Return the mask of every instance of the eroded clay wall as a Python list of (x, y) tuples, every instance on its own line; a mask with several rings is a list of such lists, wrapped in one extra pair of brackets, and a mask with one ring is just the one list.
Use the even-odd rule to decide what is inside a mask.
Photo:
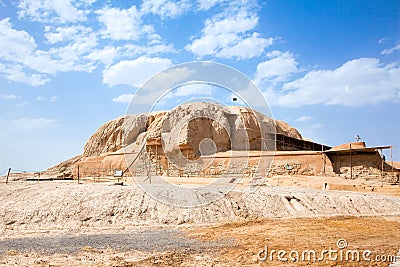
[(382, 159), (378, 153), (358, 153), (358, 154), (346, 155), (347, 154), (337, 155), (332, 155), (331, 159), (333, 163), (334, 172), (339, 175), (346, 178), (353, 178), (364, 177), (379, 178), (381, 175), (382, 163)]
[(273, 163), (271, 167), (269, 176), (278, 175), (308, 175), (312, 176), (317, 175), (333, 175), (333, 170), (331, 162), (328, 157), (321, 153), (314, 154), (294, 155), (276, 155), (274, 159)]

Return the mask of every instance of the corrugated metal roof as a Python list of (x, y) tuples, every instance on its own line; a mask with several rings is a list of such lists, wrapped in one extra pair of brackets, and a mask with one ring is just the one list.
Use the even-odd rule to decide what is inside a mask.
[(378, 151), (376, 150), (384, 149), (388, 149), (394, 147), (392, 146), (377, 146), (373, 147), (358, 148), (346, 149), (337, 149), (335, 150), (331, 149), (323, 152), (328, 154), (331, 153), (342, 153), (359, 152), (372, 153)]

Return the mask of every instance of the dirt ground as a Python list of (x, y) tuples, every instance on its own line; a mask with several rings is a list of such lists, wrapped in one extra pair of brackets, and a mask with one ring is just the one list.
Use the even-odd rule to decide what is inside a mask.
[[(174, 209), (144, 196), (143, 192), (133, 186), (118, 186), (102, 183), (77, 184), (73, 182), (24, 182), (14, 181), (7, 185), (1, 183), (0, 200), (1, 227), (0, 232), (0, 266), (114, 266), (118, 267), (127, 266), (387, 266), (394, 261), (393, 256), (400, 253), (400, 222), (398, 186), (384, 186), (374, 191), (366, 190), (380, 184), (371, 184), (364, 181), (350, 181), (357, 184), (356, 190), (343, 191), (344, 186), (329, 190), (316, 190), (322, 182), (340, 184), (336, 181), (330, 181), (325, 177), (313, 178), (281, 177), (270, 180), (271, 185), (250, 194), (239, 191), (232, 192), (215, 204), (195, 209)], [(337, 208), (349, 215), (338, 215)], [(315, 250), (315, 260), (311, 252)], [(163, 216), (168, 219), (159, 220)]]
[[(25, 253), (14, 250), (8, 250), (0, 261), (1, 266), (147, 266), (388, 266), (394, 259), (376, 262), (377, 256), (388, 258), (398, 253), (400, 248), (400, 215), (389, 217), (342, 217), (250, 220), (207, 226), (180, 226), (181, 233), (175, 233), (175, 238), (184, 238), (190, 240), (190, 247), (185, 246), (164, 250), (160, 247), (151, 251), (133, 250), (109, 247), (104, 249), (86, 246), (75, 252), (43, 254), (32, 252)], [(287, 261), (279, 260), (276, 251), (271, 261), (269, 253), (273, 250), (285, 250)], [(316, 250), (316, 260), (308, 260), (308, 255), (302, 260), (302, 253), (306, 250)], [(324, 254), (324, 259), (320, 261), (322, 251), (328, 249), (339, 251), (330, 258), (328, 254)], [(359, 251), (360, 261), (350, 255), (346, 261), (346, 251)], [(161, 233), (158, 238), (152, 238), (150, 242), (154, 245), (165, 242), (164, 238)], [(362, 255), (367, 250), (372, 252), (366, 256), (372, 261), (363, 260)], [(348, 243), (346, 247), (338, 248), (338, 240)], [(292, 250), (300, 253), (298, 257), (293, 253), (290, 259), (288, 255)], [(266, 260), (264, 253), (267, 246), (269, 255)], [(197, 246), (195, 242), (199, 242), (203, 246)], [(341, 250), (344, 255), (340, 258)]]
[[(292, 266), (306, 266), (310, 265), (317, 266), (388, 266), (389, 262), (376, 262), (376, 256), (396, 255), (400, 250), (400, 217), (341, 217), (310, 219), (301, 218), (288, 220), (284, 219), (260, 220), (231, 223), (194, 230), (187, 233), (192, 237), (207, 241), (231, 238), (235, 239), (235, 246), (219, 250), (215, 256), (215, 265), (226, 266), (279, 266), (283, 265)], [(338, 253), (338, 260), (332, 261), (326, 253), (323, 261), (318, 261), (322, 250), (329, 250), (330, 248), (344, 252), (342, 262)], [(315, 250), (317, 261), (310, 261), (306, 260), (302, 262), (301, 253), (306, 250)], [(348, 250), (359, 250), (361, 261), (347, 261), (345, 256)], [(278, 260), (277, 253), (273, 254), (273, 260), (269, 260), (271, 250), (283, 250), (288, 253), (281, 258), (287, 258), (287, 262)], [(361, 259), (364, 250), (371, 250), (370, 262)], [(341, 239), (347, 241), (347, 247), (339, 249), (336, 242)], [(294, 262), (288, 255), (292, 250), (299, 252), (299, 258), (294, 252), (291, 257), (299, 261)], [(269, 252), (266, 260), (264, 253), (258, 254), (261, 250), (265, 250), (266, 245)]]

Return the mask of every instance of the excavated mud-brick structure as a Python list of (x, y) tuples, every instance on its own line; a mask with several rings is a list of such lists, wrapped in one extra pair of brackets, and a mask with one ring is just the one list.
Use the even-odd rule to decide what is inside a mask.
[(83, 154), (52, 169), (58, 168), (74, 177), (81, 176), (113, 176), (114, 170), (123, 170), (126, 176), (162, 175), (167, 176), (213, 176), (224, 175), (248, 177), (257, 176), (267, 176), (287, 174), (302, 175), (339, 175), (349, 178), (368, 176), (372, 178), (382, 178), (384, 172), (391, 181), (398, 181), (398, 173), (396, 169), (387, 174), (393, 168), (385, 163), (382, 164), (382, 159), (376, 148), (366, 148), (364, 143), (353, 143), (332, 148), (328, 146), (305, 140), (297, 130), (282, 121), (274, 120), (254, 110), (244, 107), (227, 107), (217, 104), (200, 102), (202, 103), (187, 103), (168, 111), (151, 112), (147, 114), (129, 114), (103, 124), (90, 138), (85, 145)]

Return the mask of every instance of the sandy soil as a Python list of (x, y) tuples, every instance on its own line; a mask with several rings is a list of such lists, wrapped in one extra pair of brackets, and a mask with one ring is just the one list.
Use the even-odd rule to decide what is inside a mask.
[[(264, 254), (258, 259), (257, 254), (267, 246), (269, 250), (285, 250), (288, 254), (292, 249), (300, 252), (311, 249), (320, 252), (325, 249), (329, 250), (331, 248), (340, 251), (336, 244), (339, 239), (345, 239), (348, 245), (343, 251), (352, 250), (372, 250), (371, 262), (361, 261), (346, 261), (344, 256), (343, 261), (330, 261), (327, 255), (322, 262), (302, 261), (300, 253), (300, 261), (296, 262), (296, 266), (306, 266), (311, 264), (321, 266), (388, 266), (388, 262), (374, 262), (375, 255), (396, 255), (400, 250), (400, 216), (393, 217), (341, 217), (310, 219), (306, 218), (262, 220), (254, 220), (236, 223), (229, 223), (200, 229), (188, 232), (190, 236), (207, 241), (229, 238), (235, 238), (236, 246), (219, 250), (215, 258), (220, 266), (245, 266), (250, 265), (281, 266), (284, 262), (277, 260), (277, 254), (273, 255), (273, 260), (263, 258)], [(289, 265), (293, 265), (293, 261), (286, 255)]]
[[(165, 234), (159, 234), (159, 238), (151, 238), (151, 243), (156, 246), (161, 244), (159, 248), (150, 251), (146, 249), (138, 250), (118, 247), (98, 248), (99, 244), (92, 246), (86, 245), (73, 252), (55, 253), (49, 253), (27, 252), (10, 249), (5, 253), (0, 262), (0, 266), (283, 266), (388, 266), (391, 261), (375, 262), (376, 255), (389, 257), (396, 254), (400, 248), (400, 217), (337, 217), (312, 219), (306, 218), (252, 220), (198, 227), (188, 226), (180, 227), (181, 233), (174, 233), (171, 237), (190, 240), (190, 248), (185, 247), (185, 243), (176, 243), (174, 248), (162, 248), (165, 241)], [(293, 262), (290, 258), (286, 264), (278, 259), (276, 255), (270, 260), (259, 259), (257, 254), (267, 246), (269, 250), (284, 250), (288, 252), (295, 250), (301, 253), (305, 250), (315, 250), (318, 254), (323, 250), (335, 249), (339, 251), (357, 250), (361, 253), (366, 250), (371, 250), (370, 262), (362, 260), (358, 261), (342, 259), (330, 260), (326, 254), (323, 261), (303, 261)], [(338, 249), (337, 242), (340, 238), (346, 240), (348, 246), (343, 249)], [(143, 245), (143, 240), (135, 243), (135, 247)], [(119, 233), (121, 240), (125, 240), (124, 234)]]
[[(121, 227), (216, 223), (250, 219), (305, 217), (352, 215), (400, 215), (400, 198), (378, 194), (370, 194), (355, 192), (333, 191), (294, 187), (276, 186), (261, 187), (254, 192), (243, 188), (228, 188), (224, 186), (200, 187), (194, 187), (168, 186), (164, 184), (158, 184), (146, 185), (147, 192), (134, 185), (126, 186), (119, 186), (103, 184), (79, 184), (72, 182), (16, 182), (3, 185), (0, 194), (0, 233), (4, 235), (11, 233), (24, 231), (54, 229), (68, 231), (76, 231), (84, 228), (95, 227)], [(185, 204), (209, 203), (209, 200), (216, 200), (208, 205), (199, 205), (192, 208), (182, 208), (160, 202), (159, 199)]]
[[(107, 184), (80, 184), (59, 181), (55, 182), (16, 182), (1, 185), (0, 196), (0, 256), (0, 266), (279, 266), (283, 263), (277, 259), (261, 261), (256, 256), (266, 246), (271, 250), (300, 251), (312, 249), (319, 252), (325, 249), (337, 249), (337, 240), (346, 239), (349, 250), (371, 250), (371, 258), (377, 255), (395, 255), (400, 248), (400, 198), (376, 193), (321, 190), (281, 186), (265, 186), (254, 192), (249, 192), (242, 188), (237, 188), (226, 194), (212, 204), (191, 209), (174, 207), (158, 202), (135, 186), (111, 186)], [(294, 263), (290, 261), (284, 265), (346, 266), (388, 266), (389, 262), (374, 262), (332, 261), (326, 258), (320, 262), (299, 261)], [(197, 191), (199, 197), (206, 197), (221, 192), (219, 186), (206, 191)], [(165, 195), (167, 189), (162, 185), (152, 185)], [(166, 195), (178, 195), (180, 191), (172, 191)]]

